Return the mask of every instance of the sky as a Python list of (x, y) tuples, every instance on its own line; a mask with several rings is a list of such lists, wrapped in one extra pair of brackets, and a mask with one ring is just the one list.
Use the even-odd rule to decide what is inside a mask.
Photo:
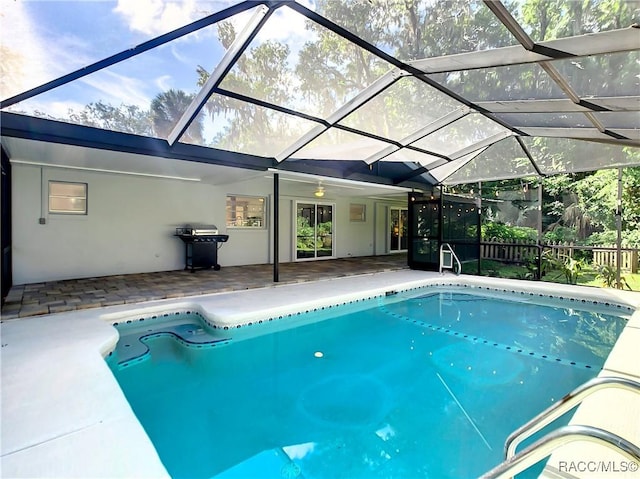
[[(230, 0), (78, 0), (70, 1), (48, 0), (3, 0), (0, 16), (0, 52), (5, 60), (0, 83), (0, 97), (4, 99), (125, 50), (201, 18), (220, 11), (237, 2)], [(224, 53), (224, 49), (217, 40), (217, 28), (213, 25), (169, 44), (142, 54), (104, 71), (98, 72), (34, 98), (15, 108), (28, 110), (38, 109), (54, 116), (64, 116), (69, 108), (78, 110), (90, 102), (103, 101), (114, 105), (131, 104), (147, 109), (152, 98), (169, 88), (175, 88), (194, 93), (198, 91), (196, 68), (201, 65), (211, 72)], [(259, 33), (257, 41), (272, 38), (289, 42), (293, 45), (301, 45), (308, 36), (305, 30), (304, 18), (287, 8), (280, 8)], [(238, 32), (251, 15), (249, 11), (234, 17), (233, 21)], [(302, 1), (305, 6), (313, 6), (308, 1)]]

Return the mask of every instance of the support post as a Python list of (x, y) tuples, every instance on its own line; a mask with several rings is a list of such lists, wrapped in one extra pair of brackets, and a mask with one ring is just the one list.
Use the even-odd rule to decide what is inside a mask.
[(477, 214), (478, 212), (477, 223), (477, 232), (478, 252), (477, 275), (480, 276), (481, 274), (482, 245), (482, 234), (481, 230), (482, 222), (482, 183), (480, 180), (478, 183), (478, 195), (476, 200)]
[(279, 282), (279, 174), (274, 172), (273, 181), (274, 179), (273, 188), (274, 193), (273, 196), (273, 223), (272, 227), (273, 231), (273, 282)]
[(543, 226), (542, 222), (543, 212), (543, 182), (541, 177), (538, 188), (538, 208), (539, 212), (537, 224), (538, 233), (537, 238), (538, 261), (537, 262), (537, 279), (542, 281), (542, 263), (543, 247), (542, 242)]
[(616, 252), (616, 288), (621, 288), (621, 265), (622, 229), (622, 198), (623, 184), (622, 180), (623, 176), (623, 169), (618, 167), (617, 197), (616, 206), (616, 227), (617, 231)]

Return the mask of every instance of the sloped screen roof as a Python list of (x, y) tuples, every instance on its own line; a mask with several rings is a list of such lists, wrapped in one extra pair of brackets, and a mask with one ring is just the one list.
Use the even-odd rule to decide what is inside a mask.
[[(266, 167), (298, 170), (306, 163), (339, 177), (367, 177), (396, 184), (457, 183), (640, 165), (640, 1), (591, 0), (575, 1), (359, 0), (140, 2), (119, 1), (108, 2), (11, 2), (4, 6), (2, 16), (2, 135), (36, 137), (39, 129), (60, 142), (82, 137), (85, 145), (108, 142), (99, 131), (126, 133), (128, 145), (145, 136), (165, 145), (163, 155), (189, 151), (189, 160), (216, 162), (217, 157), (240, 167)], [(23, 115), (53, 121), (24, 121)], [(82, 125), (82, 132), (62, 125)], [(111, 148), (123, 137), (113, 136)], [(395, 168), (379, 168), (393, 162)]]

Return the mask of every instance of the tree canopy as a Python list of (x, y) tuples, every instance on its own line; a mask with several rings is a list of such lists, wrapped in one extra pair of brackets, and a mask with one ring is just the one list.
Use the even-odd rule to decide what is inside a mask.
[[(394, 68), (389, 62), (306, 17), (304, 42), (299, 42), (267, 27), (256, 36), (223, 78), (180, 141), (269, 157), (277, 155)], [(375, 97), (339, 121), (342, 130), (332, 129), (309, 144), (309, 150), (326, 148), (324, 159), (330, 159), (336, 139), (373, 144), (373, 154), (391, 143), (374, 140), (376, 136), (400, 142), (437, 120), (455, 112), (463, 104), (426, 83), (436, 82), (471, 101), (527, 100), (533, 96), (553, 99), (568, 98), (545, 70), (535, 63), (500, 67), (471, 69), (428, 75), (409, 75), (396, 78)], [(515, 45), (516, 39), (481, 1), (451, 0), (433, 2), (372, 0), (354, 2), (317, 0), (314, 5), (316, 12), (400, 60), (407, 61)], [(504, 6), (536, 42), (627, 27), (637, 21), (640, 1), (606, 0), (504, 0)], [(101, 99), (67, 112), (66, 118), (41, 111), (41, 115), (105, 129), (166, 138), (195, 95), (176, 88), (159, 88), (146, 108), (135, 105), (112, 105)], [(637, 52), (571, 58), (551, 62), (580, 96), (637, 95)], [(623, 153), (606, 144), (541, 137), (525, 137), (521, 139), (546, 174), (611, 167), (612, 154), (623, 158), (615, 166), (638, 161), (639, 148), (627, 148)], [(417, 149), (453, 156), (472, 144), (508, 130), (479, 113), (471, 113), (410, 144)], [(512, 137), (494, 144), (453, 177), (459, 182), (473, 181), (479, 175), (498, 177), (536, 174), (528, 157)], [(532, 123), (557, 128), (582, 117), (584, 127), (591, 126), (584, 114), (556, 112), (495, 114), (498, 119), (520, 128)], [(234, 44), (241, 23), (232, 17), (215, 25), (220, 45), (227, 50)], [(605, 126), (611, 121), (626, 121), (623, 113), (594, 113)], [(197, 67), (195, 89), (204, 85), (211, 74), (204, 67)], [(585, 218), (602, 227), (595, 210)], [(343, 155), (350, 160), (353, 152), (370, 150), (356, 146)], [(363, 131), (371, 137), (349, 132), (343, 128)], [(269, 27), (277, 11), (264, 24)], [(288, 114), (286, 109), (301, 113), (297, 116)], [(283, 110), (269, 108), (270, 103)]]

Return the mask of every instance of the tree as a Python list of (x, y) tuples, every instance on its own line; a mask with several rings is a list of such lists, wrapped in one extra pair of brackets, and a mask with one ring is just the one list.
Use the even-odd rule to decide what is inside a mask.
[(141, 135), (148, 135), (152, 134), (152, 127), (148, 112), (135, 105), (128, 105), (122, 104), (118, 107), (112, 105), (98, 100), (97, 102), (88, 104), (81, 110), (77, 112), (69, 108), (68, 120), (62, 119), (62, 121), (70, 121), (77, 124), (110, 130)]
[[(217, 133), (213, 141), (214, 146), (249, 153), (273, 156), (304, 133), (302, 121), (291, 116), (226, 96), (214, 94), (209, 99), (205, 108), (212, 119)], [(290, 51), (288, 46), (274, 40), (268, 40), (247, 49), (220, 84), (220, 88), (285, 107), (291, 107), (294, 101), (295, 83), (288, 62)], [(227, 48), (232, 44), (236, 37), (235, 29), (232, 23), (224, 22), (219, 25), (218, 32), (221, 43)], [(201, 88), (207, 81), (210, 75), (203, 67), (198, 67), (197, 72), (199, 76), (198, 84)]]
[[(595, 244), (615, 242), (616, 235), (617, 169), (608, 169), (593, 172), (570, 175), (559, 175), (544, 179), (544, 215), (547, 219), (545, 227), (546, 231), (564, 230), (574, 232), (576, 239)], [(640, 242), (640, 205), (638, 201), (640, 190), (640, 168), (623, 168), (622, 223), (623, 238), (632, 243)], [(566, 231), (564, 237), (555, 239), (566, 239)]]
[[(157, 95), (152, 101), (150, 107), (151, 119), (153, 126), (153, 131), (156, 136), (166, 139), (190, 104), (196, 95), (188, 94), (181, 90), (170, 89)], [(203, 117), (202, 113), (198, 113), (180, 139), (181, 142), (203, 144)]]

